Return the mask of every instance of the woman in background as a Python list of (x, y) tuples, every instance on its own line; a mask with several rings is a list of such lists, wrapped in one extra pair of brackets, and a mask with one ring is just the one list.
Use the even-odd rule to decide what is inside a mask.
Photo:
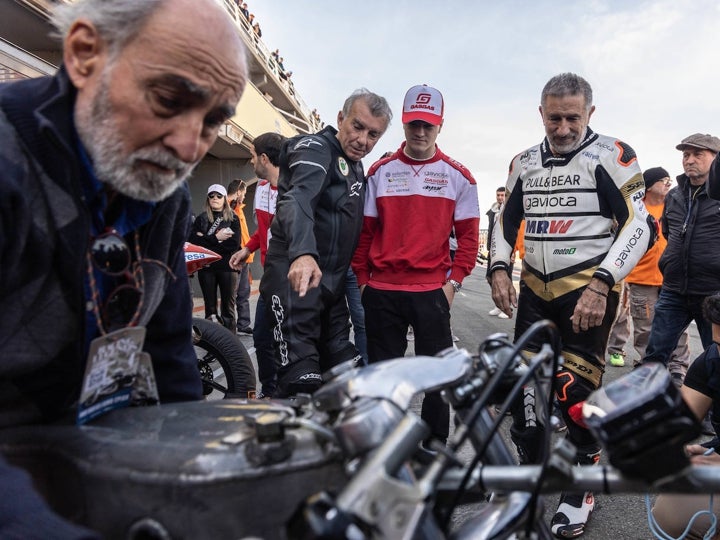
[[(220, 255), (221, 259), (198, 271), (198, 280), (202, 291), (205, 308), (205, 318), (221, 323), (235, 334), (236, 318), (236, 310), (235, 291), (237, 287), (238, 274), (229, 267), (230, 256), (239, 249), (240, 227), (239, 221), (228, 203), (226, 188), (219, 184), (214, 184), (209, 187), (204, 211), (194, 221), (188, 241), (213, 251)], [(217, 291), (219, 287), (220, 293), (220, 316), (218, 312)]]

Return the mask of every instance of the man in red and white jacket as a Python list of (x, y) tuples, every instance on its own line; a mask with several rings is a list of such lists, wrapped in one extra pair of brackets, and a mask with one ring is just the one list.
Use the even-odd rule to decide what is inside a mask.
[[(256, 188), (254, 200), (254, 211), (257, 225), (257, 229), (250, 237), (245, 246), (248, 251), (247, 256), (260, 248), (260, 252), (261, 264), (264, 264), (265, 257), (268, 245), (270, 233), (270, 225), (275, 213), (275, 209), (277, 198), (277, 175), (274, 180), (260, 179)], [(242, 258), (246, 255), (243, 253)]]
[[(246, 243), (244, 247), (233, 255), (230, 260), (231, 267), (239, 269), (253, 252), (260, 248), (260, 263), (264, 265), (270, 234), (270, 225), (275, 213), (279, 172), (279, 154), (285, 138), (277, 133), (269, 132), (255, 137), (251, 151), (254, 171), (260, 180), (256, 188), (254, 200), (254, 210), (257, 224), (257, 228)], [(277, 381), (272, 331), (272, 326), (268, 320), (264, 301), (260, 295), (257, 301), (253, 337), (258, 365), (258, 375), (261, 387), (260, 397), (271, 397), (276, 389)]]
[[(365, 314), (369, 359), (371, 363), (404, 356), (407, 347), (406, 330), (410, 324), (415, 331), (415, 352), (419, 355), (434, 355), (453, 344), (450, 322), (450, 306), (464, 279), (474, 268), (478, 249), (479, 213), (476, 184), (468, 169), (442, 152), (435, 143), (443, 124), (444, 101), (438, 89), (419, 84), (409, 89), (405, 96), (402, 119), (406, 140), (394, 154), (380, 160), (370, 168), (367, 182), (363, 227), (352, 265), (360, 286)], [(433, 437), (445, 443), (449, 430), (449, 408), (437, 394), (428, 394), (423, 402), (422, 417), (431, 427)], [(458, 245), (455, 257), (451, 261), (448, 240), (454, 227)]]

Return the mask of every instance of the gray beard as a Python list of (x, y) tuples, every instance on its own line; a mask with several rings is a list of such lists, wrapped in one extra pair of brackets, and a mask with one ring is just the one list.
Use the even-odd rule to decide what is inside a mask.
[[(188, 178), (195, 164), (187, 163), (177, 158), (161, 146), (141, 148), (128, 155), (124, 154), (122, 138), (113, 116), (112, 106), (109, 101), (109, 67), (102, 78), (90, 112), (78, 111), (76, 119), (76, 125), (79, 136), (92, 161), (96, 177), (119, 193), (134, 199), (150, 202), (156, 202), (166, 199)], [(170, 170), (170, 172), (162, 172), (148, 169), (142, 162), (149, 162)]]
[(561, 155), (565, 155), (570, 153), (576, 150), (582, 143), (584, 141), (587, 134), (587, 126), (577, 139), (573, 143), (569, 143), (562, 148), (555, 146), (551, 144), (551, 150), (555, 153)]

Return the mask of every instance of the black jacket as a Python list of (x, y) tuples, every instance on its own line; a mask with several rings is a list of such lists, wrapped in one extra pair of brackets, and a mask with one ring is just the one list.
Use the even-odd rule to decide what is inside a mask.
[[(78, 399), (85, 363), (85, 294), (86, 257), (92, 221), (79, 182), (85, 172), (79, 158), (72, 121), (76, 93), (62, 68), (57, 75), (2, 85), (0, 89), (0, 306), (0, 426), (23, 424), (62, 417)], [(186, 185), (155, 206), (150, 221), (138, 230), (146, 288), (139, 322), (147, 327), (145, 350), (151, 354), (161, 401), (201, 399), (201, 385), (191, 338), (191, 299), (182, 248), (189, 228), (190, 196)], [(11, 468), (0, 458), (0, 485), (13, 487), (0, 502), (0, 537), (94, 538), (93, 534), (80, 531), (46, 510), (38, 496), (30, 490), (28, 477)]]
[[(54, 418), (63, 414), (77, 401), (85, 364), (85, 296), (86, 254), (91, 234), (91, 216), (84, 199), (80, 179), (86, 172), (80, 161), (72, 123), (75, 92), (62, 68), (58, 75), (3, 85), (0, 92), (0, 226), (0, 345), (4, 355), (0, 365), (0, 425)], [(155, 207), (150, 221), (138, 229), (142, 258), (163, 262), (143, 264), (145, 287), (140, 323), (147, 327), (145, 350), (152, 355), (161, 401), (201, 399), (201, 387), (190, 332), (192, 307), (183, 249), (189, 227), (190, 197), (185, 185)]]
[[(229, 226), (233, 231), (233, 236), (222, 242), (219, 242), (214, 234), (207, 235), (207, 232), (214, 223), (211, 223), (206, 212), (202, 212), (196, 218), (192, 225), (189, 241), (200, 246), (215, 252), (223, 258), (206, 267), (214, 272), (226, 272), (233, 271), (229, 265), (230, 258), (240, 247), (240, 225), (238, 217), (234, 214), (231, 221), (222, 220), (215, 230), (216, 231)], [(218, 212), (213, 212), (215, 220), (222, 215)]]
[(331, 291), (338, 294), (343, 292), (345, 276), (358, 241), (362, 225), (365, 186), (364, 173), (361, 162), (351, 161), (342, 150), (334, 128), (328, 126), (316, 135), (303, 135), (287, 140), (281, 153), (276, 212), (271, 227), (271, 235), (265, 265), (282, 260), (288, 265), (299, 256), (310, 255), (316, 259), (322, 272), (322, 284)]
[(720, 203), (708, 197), (707, 189), (705, 184), (697, 188), (691, 186), (688, 177), (684, 174), (677, 177), (678, 185), (670, 191), (666, 197), (664, 210), (661, 219), (662, 232), (667, 239), (667, 246), (659, 261), (659, 267), (663, 275), (663, 288), (679, 294), (708, 295), (720, 290), (720, 251), (716, 250), (717, 241), (720, 236)]

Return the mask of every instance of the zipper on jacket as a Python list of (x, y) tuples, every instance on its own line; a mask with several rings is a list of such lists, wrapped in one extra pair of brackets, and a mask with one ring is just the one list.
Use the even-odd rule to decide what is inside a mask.
[[(548, 243), (546, 240), (542, 242), (542, 250), (543, 272), (543, 291), (546, 295), (549, 291), (548, 284), (548, 279), (547, 258), (547, 247)], [(550, 183), (549, 180), (545, 188), (545, 194), (546, 200), (549, 199)], [(548, 212), (549, 208), (546, 204), (544, 211), (543, 217), (547, 222), (548, 218)], [(548, 179), (552, 177), (554, 166), (550, 165), (547, 175)]]

